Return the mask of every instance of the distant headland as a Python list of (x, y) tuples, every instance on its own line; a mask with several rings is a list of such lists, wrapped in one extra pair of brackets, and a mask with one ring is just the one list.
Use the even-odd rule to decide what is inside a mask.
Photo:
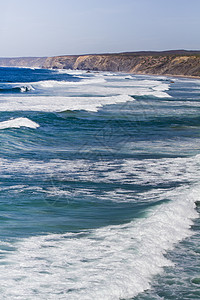
[(32, 57), (10, 58), (0, 58), (0, 66), (17, 67), (35, 67), (59, 69), (64, 69), (100, 71), (124, 72), (137, 74), (160, 75), (165, 75), (193, 77), (200, 77), (200, 51), (174, 50), (164, 51), (160, 52), (154, 51), (147, 51), (133, 52), (97, 54), (79, 55), (72, 55), (49, 57)]

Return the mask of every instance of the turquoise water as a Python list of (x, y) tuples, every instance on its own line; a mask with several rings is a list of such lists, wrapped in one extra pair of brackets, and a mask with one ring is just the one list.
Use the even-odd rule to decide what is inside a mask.
[(15, 68), (0, 68), (0, 238), (0, 299), (165, 299), (200, 299), (199, 227), (200, 137), (200, 80), (106, 73), (89, 73), (85, 71), (26, 69)]

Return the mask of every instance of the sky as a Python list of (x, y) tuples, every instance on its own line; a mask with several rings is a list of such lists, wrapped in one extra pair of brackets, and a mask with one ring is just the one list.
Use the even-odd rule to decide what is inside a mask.
[(177, 49), (200, 50), (200, 0), (5, 0), (1, 0), (0, 7), (1, 12), (0, 23), (0, 57), (45, 56), (67, 55), (74, 54), (113, 53), (120, 52), (148, 50), (166, 50)]

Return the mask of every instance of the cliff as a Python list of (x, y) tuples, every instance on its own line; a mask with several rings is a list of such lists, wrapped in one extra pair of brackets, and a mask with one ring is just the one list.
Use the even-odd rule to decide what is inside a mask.
[(45, 57), (18, 57), (16, 58), (0, 58), (0, 66), (3, 67), (42, 67), (47, 58)]
[(200, 77), (200, 51), (195, 51), (176, 50), (172, 51), (168, 51), (158, 52), (148, 51), (113, 54), (103, 54), (77, 55), (59, 56), (44, 58), (0, 58), (0, 66), (8, 66), (37, 67), (59, 69), (76, 69), (98, 71), (104, 71), (123, 72), (139, 74), (160, 75), (189, 76)]
[(58, 56), (56, 57), (48, 57), (44, 62), (42, 67), (45, 68), (62, 69), (74, 69), (74, 65), (79, 56)]
[(138, 52), (132, 53), (110, 54), (102, 54), (74, 56), (60, 56), (48, 58), (45, 62), (43, 66), (45, 68), (78, 69), (85, 70), (102, 71), (125, 72), (139, 74), (161, 75), (194, 76), (200, 77), (200, 52), (196, 51), (185, 51), (180, 51), (152, 52)]

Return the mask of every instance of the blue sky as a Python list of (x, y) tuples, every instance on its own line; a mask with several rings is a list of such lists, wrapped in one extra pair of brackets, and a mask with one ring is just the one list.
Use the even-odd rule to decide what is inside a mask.
[(199, 36), (200, 24), (200, 0), (69, 0), (2, 0), (0, 6), (1, 11), (0, 26), (0, 38), (1, 42), (0, 53), (0, 57), (31, 56), (49, 56), (71, 54), (102, 53), (147, 50), (189, 49), (200, 50), (200, 40)]

